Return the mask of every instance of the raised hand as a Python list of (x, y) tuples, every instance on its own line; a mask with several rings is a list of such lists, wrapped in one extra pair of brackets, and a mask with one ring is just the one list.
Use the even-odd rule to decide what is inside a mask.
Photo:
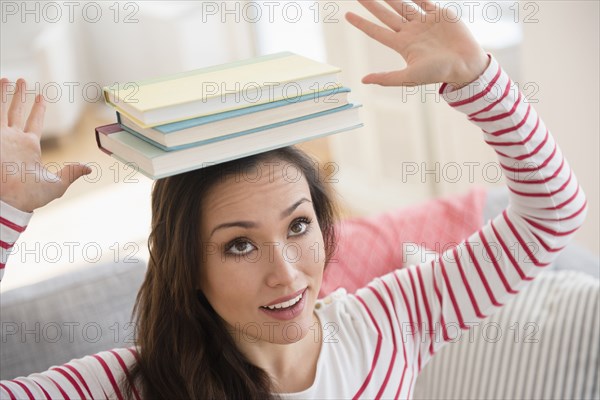
[(350, 12), (346, 13), (346, 20), (372, 38), (401, 54), (407, 64), (405, 69), (394, 71), (369, 74), (362, 79), (363, 83), (391, 86), (413, 86), (425, 84), (447, 82), (456, 89), (476, 80), (489, 64), (488, 56), (476, 41), (466, 26), (451, 9), (442, 10), (440, 6), (429, 0), (414, 0), (415, 6), (412, 2), (400, 0), (385, 0), (390, 7), (385, 6), (382, 2), (370, 0), (357, 0), (387, 27), (381, 26)]
[(3, 77), (0, 81), (0, 162), (1, 168), (0, 199), (14, 207), (23, 211), (30, 212), (62, 196), (72, 182), (81, 176), (91, 172), (90, 168), (78, 163), (65, 166), (57, 176), (44, 168), (41, 161), (41, 153), (40, 140), (42, 131), (45, 108), (44, 98), (37, 94), (34, 104), (28, 117), (25, 122), (23, 106), (26, 83), (23, 79), (19, 79), (16, 84), (16, 89), (9, 108), (7, 105), (7, 88), (9, 81)]

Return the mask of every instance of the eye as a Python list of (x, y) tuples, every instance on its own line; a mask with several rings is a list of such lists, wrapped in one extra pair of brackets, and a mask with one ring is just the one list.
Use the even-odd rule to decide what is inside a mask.
[(247, 239), (243, 238), (237, 238), (226, 246), (226, 250), (225, 253), (227, 254), (241, 256), (247, 254), (251, 251), (251, 246), (253, 246)]
[[(255, 247), (248, 239), (243, 237), (239, 237), (234, 239), (225, 246), (225, 254), (228, 255), (239, 256), (243, 256), (248, 254), (252, 251), (252, 247)], [(312, 220), (306, 217), (299, 217), (292, 222), (290, 226), (290, 230), (294, 233), (292, 236), (300, 236), (306, 234), (310, 229)]]
[[(291, 229), (296, 235), (300, 235), (305, 233), (309, 231), (310, 229), (311, 219), (304, 217), (300, 217), (293, 221), (292, 226), (291, 224)], [(300, 231), (294, 230), (293, 227), (297, 227), (300, 226)], [(304, 231), (302, 231), (302, 225), (306, 226)]]

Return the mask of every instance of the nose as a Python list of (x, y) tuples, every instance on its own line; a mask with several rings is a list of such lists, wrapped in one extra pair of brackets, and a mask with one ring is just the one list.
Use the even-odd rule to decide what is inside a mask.
[(290, 257), (282, 246), (275, 246), (273, 253), (266, 262), (269, 264), (266, 280), (267, 285), (271, 287), (282, 286), (291, 286), (297, 278), (299, 273), (297, 266), (298, 262), (298, 257), (294, 256)]

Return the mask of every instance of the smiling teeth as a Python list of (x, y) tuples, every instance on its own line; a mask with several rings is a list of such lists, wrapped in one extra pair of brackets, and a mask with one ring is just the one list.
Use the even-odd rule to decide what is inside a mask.
[(285, 302), (284, 302), (270, 306), (262, 306), (265, 308), (272, 310), (286, 308), (290, 307), (294, 305), (300, 301), (303, 295), (303, 293), (302, 293), (295, 298), (294, 298)]

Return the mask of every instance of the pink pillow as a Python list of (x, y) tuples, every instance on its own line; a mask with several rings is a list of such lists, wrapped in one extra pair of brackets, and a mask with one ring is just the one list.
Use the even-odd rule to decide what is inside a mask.
[(339, 287), (345, 287), (350, 294), (377, 277), (404, 266), (403, 243), (413, 243), (423, 248), (440, 253), (455, 246), (483, 226), (483, 210), (487, 191), (484, 187), (475, 186), (465, 194), (446, 196), (423, 203), (371, 216), (349, 218), (338, 223), (338, 246), (325, 271), (323, 282), (319, 296), (323, 297)]

